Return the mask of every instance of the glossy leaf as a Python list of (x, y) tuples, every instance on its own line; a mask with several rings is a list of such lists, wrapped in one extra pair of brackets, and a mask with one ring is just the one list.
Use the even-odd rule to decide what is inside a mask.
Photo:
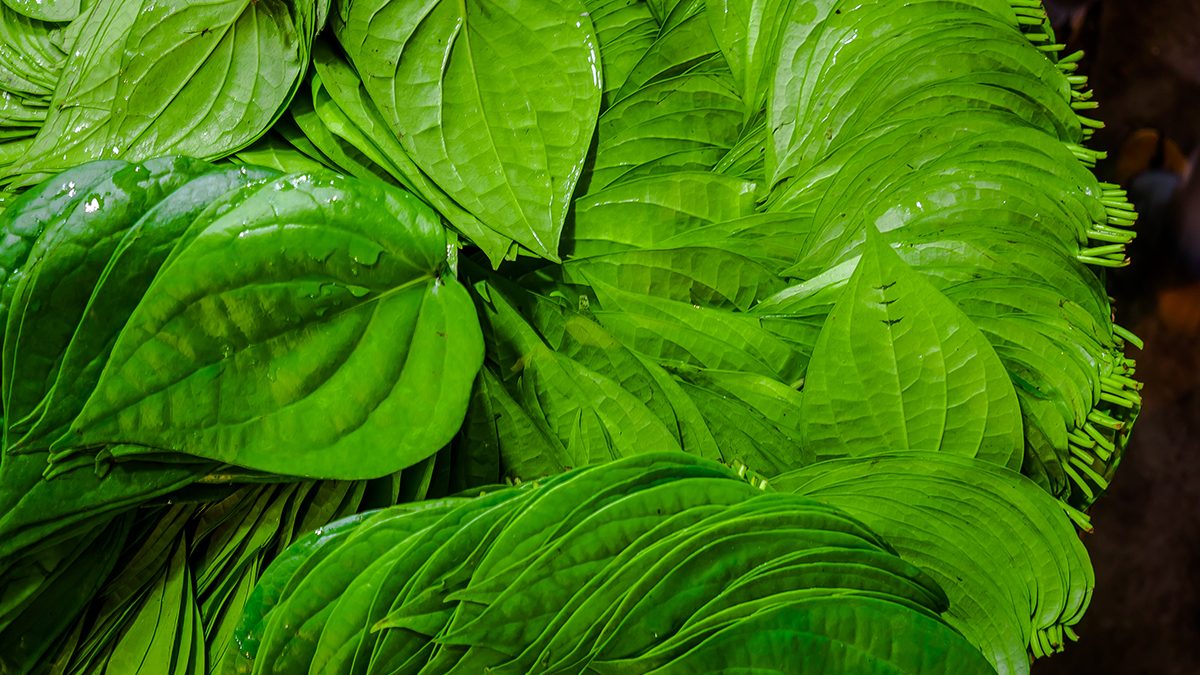
[(705, 15), (742, 94), (747, 114), (757, 113), (766, 103), (768, 82), (780, 55), (780, 39), (793, 20), (795, 0), (716, 0), (707, 2)]
[(118, 338), (95, 391), (60, 446), (67, 454), (95, 445), (128, 442), (282, 474), (330, 478), (371, 478), (394, 472), (430, 456), (449, 439), (462, 421), (471, 385), (483, 355), (479, 332), (467, 292), (447, 272), (445, 235), (433, 214), (406, 193), (327, 174), (286, 176), (257, 189), (233, 209), (194, 222), (191, 235), (172, 253)]
[(605, 107), (614, 103), (616, 94), (623, 86), (630, 73), (653, 43), (659, 31), (659, 26), (646, 2), (629, 2), (625, 0), (583, 0), (595, 28), (601, 63)]
[(951, 603), (945, 619), (981, 649), (999, 672), (1029, 673), (1028, 651), (1044, 655), (1063, 648), (1064, 630), (1077, 622), (1090, 601), (1094, 580), (1090, 561), (1065, 512), (1055, 500), (1017, 472), (972, 459), (936, 453), (889, 453), (877, 456), (824, 462), (775, 478), (775, 488), (800, 493), (845, 509), (885, 536), (903, 557), (928, 571), (948, 593)]
[(84, 162), (104, 158), (144, 159), (172, 153), (216, 159), (241, 148), (262, 135), (289, 101), (307, 65), (309, 49), (317, 21), (313, 3), (286, 3), (281, 0), (223, 0), (211, 3), (97, 0), (78, 21), (79, 32), (56, 87), (45, 123), (20, 162), (3, 173), (5, 181), (27, 186), (45, 177)]
[(4, 400), (8, 421), (5, 445), (12, 446), (14, 431), (24, 431), (53, 389), (63, 354), (86, 310), (88, 296), (125, 229), (158, 200), (192, 178), (212, 168), (208, 164), (183, 157), (152, 161), (149, 166), (125, 164), (93, 185), (78, 185), (78, 200), (49, 200), (70, 208), (47, 214), (38, 207), (50, 205), (35, 201), (21, 206), (33, 207), (10, 215), (11, 220), (39, 232), (18, 275), (10, 277), (12, 307), (7, 317), (4, 345)]
[(1019, 466), (1023, 444), (1020, 412), (1013, 387), (995, 352), (966, 316), (908, 266), (877, 236), (869, 236), (865, 251), (840, 300), (835, 304), (817, 342), (805, 382), (802, 414), (805, 442), (826, 452), (859, 455), (894, 449), (938, 450), (984, 458), (1003, 466)]
[[(456, 4), (445, 0), (359, 1), (343, 5), (335, 31), (391, 129), (412, 159), (452, 198), (490, 227), (537, 255), (557, 261), (560, 232), (594, 127), (602, 88), (594, 28), (578, 0), (553, 0), (531, 9), (512, 0), (481, 0)], [(505, 252), (488, 249), (488, 256), (497, 262)]]
[(84, 192), (80, 208), (47, 229), (31, 253), (32, 259), (21, 271), (28, 278), (16, 288), (14, 319), (6, 350), (12, 364), (7, 405), (11, 421), (8, 442), (10, 448), (44, 448), (70, 424), (92, 392), (114, 342), (162, 263), (193, 219), (227, 193), (269, 178), (270, 172), (233, 169), (217, 172), (210, 164), (174, 159), (130, 166), (113, 175), (113, 181)]
[(62, 22), (74, 20), (79, 13), (81, 4), (80, 0), (4, 0), (4, 4), (19, 13), (33, 19), (50, 22)]

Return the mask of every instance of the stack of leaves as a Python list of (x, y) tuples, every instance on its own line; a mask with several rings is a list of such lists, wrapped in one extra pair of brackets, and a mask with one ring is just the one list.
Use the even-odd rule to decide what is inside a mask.
[(943, 592), (923, 571), (899, 558), (874, 532), (836, 508), (794, 495), (762, 492), (722, 465), (680, 453), (650, 453), (561, 474), (540, 483), (384, 510), (334, 523), (293, 545), (272, 566), (252, 594), (234, 635), (240, 649), (227, 652), (226, 673), (556, 672), (673, 673), (764, 667), (788, 673), (993, 673), (976, 649), (937, 616), (947, 605)]
[[(81, 611), (118, 559), (137, 554), (127, 528), (156, 518), (124, 513), (149, 500), (179, 499), (178, 490), (200, 479), (210, 483), (275, 482), (306, 478), (358, 480), (358, 495), (326, 517), (356, 512), (369, 478), (397, 484), (372, 503), (381, 506), (426, 495), (437, 453), (458, 430), (482, 355), (479, 330), (467, 292), (451, 274), (444, 231), (433, 214), (404, 191), (325, 173), (281, 175), (271, 170), (222, 167), (193, 159), (165, 158), (138, 164), (114, 160), (86, 164), (21, 195), (4, 213), (3, 358), (4, 453), (0, 462), (0, 573), (6, 593), (0, 605), (0, 642), (11, 646), (0, 659), (31, 664)], [(162, 540), (201, 546), (204, 538), (178, 528), (203, 528), (204, 512), (160, 513), (175, 528)], [(54, 628), (18, 619), (52, 601)], [(91, 565), (78, 562), (97, 538), (104, 542)], [(273, 537), (274, 529), (258, 529), (254, 537)], [(282, 543), (301, 530), (285, 527)], [(302, 530), (324, 524), (318, 516)]]
[(1079, 621), (1088, 604), (1094, 584), (1093, 571), (1082, 542), (1075, 536), (1071, 521), (1057, 502), (1020, 473), (976, 459), (950, 456), (945, 453), (908, 452), (824, 461), (777, 477), (771, 483), (775, 490), (800, 494), (838, 508), (861, 520), (892, 546), (902, 558), (926, 571), (947, 593), (950, 607), (942, 617), (978, 647), (1000, 673), (1028, 673), (1030, 652), (1037, 658), (1062, 650), (1066, 638), (1076, 639), (1071, 627)]
[[(406, 16), (408, 1), (343, 3), (329, 43), (315, 49), (315, 74), (279, 132), (297, 151), (253, 155), (282, 163), (314, 161), (407, 186), (434, 206), (486, 259), (467, 270), (488, 335), (488, 358), (467, 423), (468, 447), (494, 448), (507, 476), (529, 478), (654, 446), (744, 462), (769, 476), (819, 457), (871, 454), (880, 448), (949, 451), (1020, 469), (1048, 491), (1078, 507), (1091, 504), (1113, 476), (1141, 402), (1124, 344), (1138, 341), (1113, 323), (1102, 281), (1090, 268), (1122, 265), (1134, 215), (1118, 188), (1098, 183), (1085, 166), (1097, 156), (1079, 145), (1095, 123), (1076, 111), (1094, 106), (1071, 58), (1059, 60), (1040, 9), (1025, 2), (796, 3), (587, 3), (603, 77), (589, 97), (555, 79), (580, 64), (592, 42), (558, 35), (553, 49), (529, 48), (502, 76), (489, 70), (508, 53), (479, 36), (501, 33), (532, 42), (542, 26), (570, 24), (572, 8), (554, 3), (534, 12), (473, 16), (444, 50), (422, 50), (416, 40), (458, 30), (463, 9), (442, 6), (413, 24), (376, 19)], [(545, 237), (530, 223), (502, 225), (525, 210), (494, 199), (532, 195), (577, 181), (570, 212), (551, 194), (538, 201), (553, 221)], [(520, 261), (491, 274), (483, 269), (514, 252), (481, 227), (501, 230), (523, 252), (563, 264)], [(595, 146), (587, 156), (575, 139), (593, 124), (591, 97), (598, 97)], [(530, 237), (561, 239), (561, 248), (546, 253)], [(464, 128), (430, 123), (432, 110)], [(552, 125), (513, 110), (554, 116)], [(529, 76), (536, 64), (555, 78)]]
[[(235, 488), (214, 485), (198, 486), (175, 493), (170, 501), (149, 504), (135, 513), (127, 536), (109, 544), (122, 551), (109, 578), (95, 591), (88, 608), (46, 656), (53, 673), (211, 673), (227, 651), (236, 647), (232, 634), (251, 591), (270, 561), (297, 538), (330, 522), (369, 509), (427, 496), (418, 484), (402, 486), (390, 479), (378, 481), (333, 481), (254, 485)], [(44, 625), (23, 626), (24, 637), (43, 640), (35, 631)], [(72, 615), (63, 614), (59, 621), (67, 622)]]
[[(463, 0), (216, 0), (0, 0), (0, 187), (9, 206), (0, 217), (0, 405), (0, 672), (150, 672), (448, 670), (710, 670), (714, 663), (815, 672), (956, 672), (1027, 672), (1030, 658), (1060, 649), (1090, 598), (1092, 575), (1072, 527), (1112, 479), (1140, 406), (1132, 365), (1098, 271), (1123, 264), (1135, 217), (1120, 190), (1091, 176), (1089, 94), (1035, 0), (763, 0)], [(363, 514), (363, 510), (507, 482), (531, 484)], [(746, 467), (785, 494), (763, 495), (714, 463)]]
[(30, 187), (48, 176), (101, 157), (143, 160), (171, 153), (214, 159), (226, 156), (261, 137), (289, 104), (309, 65), (311, 46), (329, 11), (329, 0), (221, 0), (201, 3), (182, 0), (7, 0), (0, 5), (0, 189), (13, 190)]
[(7, 167), (17, 162), (28, 148), (47, 116), (58, 78), (67, 56), (70, 23), (80, 12), (79, 0), (51, 0), (47, 1), (13, 0), (0, 4), (0, 167)]

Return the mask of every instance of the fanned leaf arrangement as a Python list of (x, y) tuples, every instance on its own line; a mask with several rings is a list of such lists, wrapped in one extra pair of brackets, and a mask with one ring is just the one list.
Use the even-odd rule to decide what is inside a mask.
[[(236, 151), (262, 135), (286, 107), (307, 69), (316, 28), (324, 23), (329, 2), (277, 0), (223, 0), (203, 3), (184, 0), (99, 0), (76, 2), (20, 2), (21, 6), (35, 5), (42, 11), (25, 12), (9, 3), (2, 10), (6, 26), (5, 45), (43, 86), (35, 91), (5, 90), (31, 99), (24, 126), (33, 137), (19, 144), (0, 166), (0, 185), (25, 188), (52, 174), (100, 157), (142, 160), (171, 153), (215, 159)], [(17, 46), (28, 40), (38, 40), (40, 49), (31, 53)]]
[(1141, 405), (1127, 331), (1115, 325), (1102, 271), (1122, 265), (1136, 216), (1120, 189), (1093, 178), (1091, 95), (1036, 0), (914, 0), (865, 3), (777, 0), (436, 0), (4, 1), (0, 6), (0, 281), (2, 448), (0, 456), (0, 675), (347, 673), (1028, 673), (1032, 660), (1063, 649), (1088, 605), (1095, 580), (1078, 530), (1116, 472)]

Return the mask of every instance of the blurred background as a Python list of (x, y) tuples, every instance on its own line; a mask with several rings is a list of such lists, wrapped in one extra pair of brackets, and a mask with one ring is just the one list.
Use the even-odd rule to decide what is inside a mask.
[(1144, 407), (1130, 446), (1110, 490), (1091, 512), (1096, 533), (1085, 536), (1096, 570), (1097, 586), (1091, 609), (1077, 630), (1082, 640), (1064, 653), (1035, 664), (1035, 675), (1093, 673), (1194, 675), (1200, 672), (1200, 166), (1200, 0), (1045, 0), (1061, 42), (1085, 52), (1083, 67), (1102, 106), (1094, 115), (1106, 123), (1090, 145), (1109, 154), (1096, 170), (1102, 179), (1123, 184), (1140, 212), (1139, 236), (1131, 248), (1132, 265), (1112, 275), (1110, 289), (1117, 301), (1117, 320), (1145, 340), (1145, 351), (1135, 355), (1144, 384)]

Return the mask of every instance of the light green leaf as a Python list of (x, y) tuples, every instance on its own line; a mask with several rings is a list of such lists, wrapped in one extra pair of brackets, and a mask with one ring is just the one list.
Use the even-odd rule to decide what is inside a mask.
[(222, 0), (200, 3), (177, 0), (98, 0), (77, 22), (81, 30), (62, 70), (46, 120), (23, 160), (3, 174), (6, 180), (24, 186), (88, 160), (117, 157), (138, 160), (171, 153), (215, 159), (244, 147), (263, 134), (284, 109), (306, 69), (315, 20), (311, 3), (291, 3), (280, 0)]
[(806, 365), (800, 354), (789, 345), (765, 329), (758, 317), (744, 313), (695, 305), (622, 290), (590, 277), (587, 281), (595, 290), (603, 309), (594, 311), (597, 319), (608, 331), (628, 348), (664, 365), (740, 371), (768, 376), (788, 384), (796, 382)]
[(660, 248), (624, 251), (568, 262), (563, 267), (564, 278), (568, 283), (598, 281), (629, 292), (650, 294), (656, 297), (707, 307), (745, 311), (759, 298), (777, 291), (784, 284), (772, 270), (729, 249), (710, 247)]
[[(679, 423), (654, 383), (647, 378), (646, 367), (594, 321), (581, 316), (559, 315), (557, 335), (549, 336), (559, 344), (551, 344), (520, 316), (512, 302), (496, 289), (483, 288), (488, 300), (484, 312), (491, 334), (495, 358), (504, 359), (502, 366), (511, 374), (513, 397), (538, 427), (544, 429), (560, 457), (556, 458), (561, 470), (657, 449), (681, 449), (678, 433)], [(528, 461), (513, 462), (524, 466)], [(511, 454), (502, 449), (502, 456)]]
[(587, 9), (595, 28), (599, 47), (600, 61), (603, 73), (604, 102), (605, 108), (614, 102), (616, 93), (624, 84), (630, 73), (653, 43), (659, 31), (659, 27), (646, 2), (623, 0), (583, 0), (583, 4)]
[(708, 0), (706, 15), (712, 31), (742, 94), (747, 114), (757, 113), (766, 104), (768, 80), (774, 70), (779, 53), (779, 39), (789, 26), (796, 0)]
[(64, 22), (74, 20), (80, 12), (81, 0), (4, 0), (4, 4), (13, 10), (29, 18), (49, 22)]
[(688, 245), (694, 231), (712, 223), (753, 215), (755, 205), (755, 184), (737, 178), (705, 172), (681, 172), (653, 175), (592, 192), (576, 200), (575, 211), (569, 238), (564, 244), (565, 254), (578, 258), (636, 248), (652, 247), (669, 240), (677, 246)]
[[(600, 65), (592, 23), (578, 0), (552, 0), (533, 7), (513, 0), (475, 0), (455, 3), (444, 0), (375, 0), (345, 3), (334, 31), (361, 75), (368, 92), (412, 159), (451, 197), (486, 224), (541, 257), (557, 261), (559, 236), (593, 131), (601, 97)], [(486, 251), (496, 261), (498, 251)]]
[[(63, 47), (63, 25), (44, 22), (15, 11), (8, 4), (0, 6), (0, 44), (6, 46), (0, 58), (0, 88), (27, 105), (38, 107), (38, 124), (44, 118), (48, 103), (66, 56)], [(0, 107), (6, 113), (0, 117), (6, 127), (12, 121), (9, 117), (11, 100), (6, 96)], [(14, 4), (28, 5), (28, 0), (22, 0)]]
[(1078, 622), (1089, 602), (1095, 581), (1088, 556), (1068, 517), (1057, 501), (1019, 473), (972, 458), (950, 456), (943, 453), (904, 452), (822, 462), (771, 480), (777, 490), (802, 494), (842, 509), (882, 535), (903, 558), (923, 568), (945, 589), (951, 603), (943, 618), (974, 643), (1001, 673), (1029, 673), (1028, 650), (1044, 655), (1063, 648), (1065, 630)]
[(587, 184), (590, 193), (618, 183), (656, 174), (684, 171), (711, 170), (737, 142), (745, 122), (740, 97), (724, 64), (710, 61), (685, 74), (655, 81), (627, 96), (605, 111), (598, 122), (596, 160)]
[[(622, 86), (613, 97), (613, 101), (618, 101), (652, 83), (681, 74), (701, 63), (708, 61), (718, 53), (718, 48), (703, 13), (689, 13), (677, 23), (663, 29), (628, 74)], [(727, 72), (722, 66), (720, 71)]]
[(317, 103), (316, 112), (331, 133), (342, 138), (385, 170), (397, 181), (429, 204), (460, 233), (488, 254), (494, 264), (510, 253), (511, 239), (483, 224), (478, 218), (453, 200), (418, 167), (388, 125), (378, 108), (370, 98), (358, 74), (339, 52), (322, 42), (314, 47), (313, 63), (324, 93), (329, 94), (329, 100)]
[(1012, 383), (991, 346), (961, 310), (902, 261), (878, 235), (869, 235), (865, 251), (841, 298), (837, 301), (816, 343), (803, 392), (804, 438), (819, 456), (843, 454), (860, 455), (900, 449), (937, 450), (963, 455), (977, 456), (1004, 466), (1020, 466), (1023, 440), (1020, 411)]

